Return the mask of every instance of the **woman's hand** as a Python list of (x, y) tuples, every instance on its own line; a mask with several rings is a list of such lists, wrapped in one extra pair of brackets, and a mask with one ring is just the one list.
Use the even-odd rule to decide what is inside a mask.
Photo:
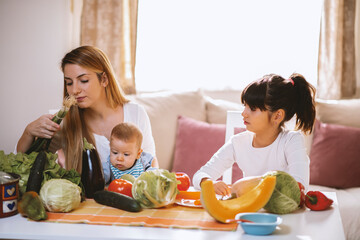
[(35, 137), (45, 138), (49, 139), (53, 137), (56, 132), (60, 129), (60, 125), (52, 121), (52, 119), (54, 115), (50, 114), (45, 114), (40, 117), (34, 121), (27, 125), (21, 137), (18, 142), (17, 147), (17, 151), (20, 152), (26, 152), (30, 147)]
[(214, 189), (216, 194), (224, 196), (231, 196), (231, 189), (229, 187), (225, 182), (221, 181), (214, 181)]
[(33, 137), (47, 138), (48, 139), (52, 138), (56, 132), (60, 129), (60, 125), (52, 121), (52, 118), (55, 116), (51, 114), (45, 114), (40, 117), (36, 120), (32, 122), (26, 127), (25, 132), (29, 135)]

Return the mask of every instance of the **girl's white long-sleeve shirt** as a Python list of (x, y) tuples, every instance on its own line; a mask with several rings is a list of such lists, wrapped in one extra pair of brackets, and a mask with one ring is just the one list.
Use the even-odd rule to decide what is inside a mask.
[(236, 162), (243, 173), (243, 176), (259, 176), (264, 174), (269, 171), (277, 170), (284, 171), (288, 173), (295, 178), (295, 180), (303, 184), (306, 189), (308, 189), (309, 181), (309, 165), (310, 161), (307, 154), (303, 135), (297, 131), (282, 130), (274, 142), (268, 146), (261, 148), (256, 148), (252, 146), (254, 133), (247, 131), (235, 135), (217, 151), (209, 161), (196, 172), (193, 178), (193, 184), (196, 189), (200, 190), (200, 183), (203, 178), (208, 178), (215, 180), (222, 176), (225, 170), (229, 168)]

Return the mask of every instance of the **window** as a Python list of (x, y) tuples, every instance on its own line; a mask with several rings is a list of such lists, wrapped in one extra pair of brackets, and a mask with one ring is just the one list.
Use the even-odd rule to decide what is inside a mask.
[(286, 78), (294, 72), (302, 73), (307, 80), (316, 86), (317, 78), (317, 61), (322, 1), (266, 0), (243, 1), (239, 0), (140, 0), (138, 7), (138, 25), (135, 74), (136, 87), (138, 91), (175, 90), (194, 90), (199, 88), (210, 89), (242, 89), (249, 83), (269, 73), (279, 74)]

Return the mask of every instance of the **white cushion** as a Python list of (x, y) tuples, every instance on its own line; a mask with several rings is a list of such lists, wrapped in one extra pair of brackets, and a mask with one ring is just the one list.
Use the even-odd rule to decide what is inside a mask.
[(205, 101), (202, 94), (198, 91), (194, 92), (163, 92), (137, 95), (135, 96), (130, 96), (129, 98), (142, 105), (143, 105), (149, 117), (151, 123), (153, 136), (154, 138), (156, 150), (156, 156), (159, 162), (160, 168), (171, 169), (173, 161), (177, 126), (177, 119), (179, 115), (188, 117), (202, 121), (206, 121), (206, 116)]
[(353, 127), (360, 127), (360, 99), (338, 100), (327, 100), (317, 99), (316, 101), (317, 117), (321, 122), (328, 123), (343, 125)]
[[(316, 99), (316, 118), (322, 122), (327, 123), (343, 125), (353, 127), (360, 127), (360, 99), (338, 100), (330, 100)], [(309, 135), (305, 135), (305, 145), (307, 149), (307, 153), (310, 154), (311, 144), (312, 146), (313, 132)]]
[(242, 90), (231, 89), (213, 90), (209, 90), (203, 89), (201, 90), (204, 96), (207, 96), (212, 98), (213, 99), (220, 99), (235, 103), (240, 104), (241, 104), (241, 96)]
[(244, 108), (242, 104), (240, 104), (240, 99), (238, 103), (220, 99), (214, 99), (208, 96), (205, 96), (206, 104), (206, 106), (207, 122), (211, 123), (220, 124), (224, 124), (226, 123), (227, 111), (243, 111)]

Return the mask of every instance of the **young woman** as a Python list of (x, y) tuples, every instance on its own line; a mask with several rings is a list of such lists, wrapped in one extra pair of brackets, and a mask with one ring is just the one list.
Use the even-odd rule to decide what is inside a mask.
[(299, 74), (292, 74), (289, 79), (285, 79), (278, 75), (271, 74), (265, 76), (247, 86), (242, 93), (241, 98), (241, 102), (246, 106), (242, 114), (247, 131), (243, 132), (232, 137), (224, 146), (220, 148), (206, 164), (197, 171), (193, 178), (193, 183), (195, 188), (199, 189), (201, 182), (205, 179), (210, 179), (214, 180), (214, 187), (217, 194), (222, 195), (230, 195), (230, 188), (223, 181), (215, 181), (222, 175), (225, 170), (230, 168), (235, 161), (243, 172), (243, 176), (257, 176), (262, 175), (269, 171), (276, 170), (281, 170), (287, 172), (307, 188), (309, 184), (309, 160), (304, 143), (303, 135), (298, 131), (290, 131), (284, 129), (284, 123), (288, 121), (296, 114), (296, 128), (306, 133), (311, 133), (315, 119), (315, 106), (314, 102), (315, 88), (307, 82), (303, 76)]
[[(59, 158), (59, 163), (67, 169), (76, 169), (80, 174), (82, 167), (83, 142), (84, 136), (88, 142), (94, 145), (103, 165), (106, 166), (107, 159), (110, 154), (109, 143), (111, 131), (114, 126), (122, 122), (131, 122), (138, 126), (143, 135), (143, 141), (142, 148), (147, 152), (155, 156), (155, 147), (150, 124), (148, 116), (143, 107), (135, 103), (129, 102), (122, 93), (120, 88), (117, 83), (110, 63), (106, 55), (99, 48), (88, 46), (83, 46), (73, 50), (65, 55), (61, 63), (61, 68), (64, 74), (64, 90), (63, 94), (64, 98), (70, 95), (75, 96), (77, 103), (77, 107), (72, 107), (63, 121), (62, 127), (51, 121), (52, 115), (48, 114), (42, 116), (27, 126), (17, 145), (17, 151), (25, 152), (36, 137), (49, 138), (53, 137), (57, 131), (61, 129), (60, 134), (61, 144), (57, 147)], [(109, 180), (110, 174), (110, 169), (104, 168), (105, 181)], [(158, 166), (156, 158), (154, 158), (155, 166)]]

